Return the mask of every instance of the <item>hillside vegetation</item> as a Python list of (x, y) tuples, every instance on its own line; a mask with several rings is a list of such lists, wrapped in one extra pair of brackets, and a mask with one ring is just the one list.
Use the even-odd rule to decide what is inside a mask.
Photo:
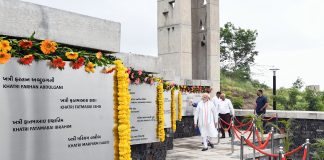
[(264, 95), (268, 97), (268, 100), (270, 104), (270, 108), (272, 108), (272, 89), (265, 85), (255, 80), (251, 80), (243, 78), (239, 75), (226, 73), (222, 70), (220, 80), (221, 91), (226, 94), (227, 98), (231, 99), (232, 102), (235, 108), (251, 109), (254, 107), (255, 101), (257, 97), (256, 93), (258, 89), (262, 89), (264, 91)]

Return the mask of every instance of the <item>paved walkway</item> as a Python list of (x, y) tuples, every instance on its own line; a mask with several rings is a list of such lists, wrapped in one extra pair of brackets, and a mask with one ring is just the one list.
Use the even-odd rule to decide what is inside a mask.
[[(173, 150), (169, 150), (167, 153), (167, 160), (236, 160), (240, 159), (240, 148), (239, 141), (236, 140), (234, 144), (234, 153), (231, 153), (231, 145), (230, 138), (220, 139), (220, 144), (215, 145), (215, 148), (210, 148), (206, 151), (201, 151), (202, 147), (201, 141), (202, 141), (200, 136), (196, 136), (196, 137), (174, 139), (174, 146)], [(244, 147), (244, 154), (252, 154), (253, 150), (249, 147)], [(216, 138), (212, 141), (215, 143), (217, 142), (217, 138)]]

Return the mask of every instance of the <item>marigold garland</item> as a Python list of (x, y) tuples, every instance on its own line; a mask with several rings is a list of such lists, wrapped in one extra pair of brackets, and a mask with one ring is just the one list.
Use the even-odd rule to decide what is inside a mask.
[(182, 95), (181, 91), (178, 91), (178, 120), (181, 121), (182, 119)]
[(166, 141), (165, 140), (164, 121), (165, 123), (164, 116), (164, 95), (163, 84), (161, 83), (159, 83), (157, 87), (157, 96), (156, 100), (157, 108), (157, 118), (158, 122), (157, 133), (157, 138), (162, 142)]
[(175, 132), (176, 130), (176, 110), (175, 106), (176, 108), (175, 95), (175, 89), (172, 89), (171, 92), (171, 122), (172, 126), (171, 126), (173, 131)]
[(114, 159), (117, 160), (130, 160), (131, 158), (131, 138), (130, 109), (129, 107), (130, 103), (130, 95), (128, 90), (129, 82), (128, 84), (128, 79), (127, 68), (125, 67), (119, 59), (114, 62), (116, 66), (116, 71), (114, 75), (114, 127), (115, 141), (114, 145), (115, 151), (114, 155), (115, 155)]

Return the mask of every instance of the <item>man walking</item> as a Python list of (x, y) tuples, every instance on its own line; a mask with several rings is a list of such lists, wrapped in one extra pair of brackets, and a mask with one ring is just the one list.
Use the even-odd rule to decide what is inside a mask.
[[(235, 116), (234, 109), (232, 103), (229, 99), (225, 98), (225, 94), (223, 92), (220, 96), (220, 100), (219, 100), (217, 105), (216, 107), (219, 114), (219, 116), (224, 122), (221, 121), (221, 126), (220, 130), (222, 134), (222, 137), (220, 138), (225, 138), (225, 133), (224, 129), (225, 127), (227, 128), (231, 126), (226, 125), (225, 122), (229, 124), (230, 124), (231, 120), (231, 113), (233, 117)], [(228, 130), (229, 136), (230, 137), (232, 136), (230, 130)]]
[(221, 92), (219, 91), (215, 94), (217, 95), (212, 98), (212, 102), (213, 102), (216, 107), (218, 103), (218, 102), (220, 99)]
[[(266, 108), (268, 107), (268, 103), (267, 96), (266, 98), (263, 94), (263, 91), (262, 90), (258, 90), (257, 92), (257, 96), (258, 96), (256, 100), (255, 109), (255, 113), (259, 116), (263, 116), (266, 112)], [(268, 132), (269, 131), (265, 129), (266, 125), (267, 122), (264, 119), (263, 122), (263, 127), (265, 130), (265, 134), (266, 133)]]
[(197, 106), (196, 110), (194, 114), (194, 123), (195, 129), (197, 126), (197, 122), (200, 131), (203, 142), (203, 147), (202, 151), (204, 151), (208, 150), (208, 140), (212, 149), (214, 146), (211, 141), (212, 136), (213, 137), (217, 137), (217, 131), (215, 126), (217, 126), (217, 121), (218, 117), (216, 109), (214, 105), (210, 100), (209, 94), (205, 93), (202, 96), (202, 101), (199, 102)]
[(268, 103), (267, 96), (266, 98), (263, 94), (263, 91), (262, 90), (258, 90), (257, 92), (257, 96), (258, 96), (256, 100), (255, 109), (255, 113), (258, 115), (265, 114), (266, 112), (266, 108), (268, 107)]

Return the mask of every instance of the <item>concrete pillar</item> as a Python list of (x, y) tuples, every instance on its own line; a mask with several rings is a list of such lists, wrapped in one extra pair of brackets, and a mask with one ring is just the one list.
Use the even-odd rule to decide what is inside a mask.
[(192, 57), (193, 79), (208, 80), (212, 82), (213, 94), (220, 89), (220, 53), (219, 38), (220, 34), (219, 29), (219, 0), (192, 0)]
[(171, 80), (178, 81), (186, 79), (192, 79), (192, 71), (191, 32), (191, 2), (188, 0), (158, 0), (158, 49), (160, 61), (160, 74), (166, 79)]

